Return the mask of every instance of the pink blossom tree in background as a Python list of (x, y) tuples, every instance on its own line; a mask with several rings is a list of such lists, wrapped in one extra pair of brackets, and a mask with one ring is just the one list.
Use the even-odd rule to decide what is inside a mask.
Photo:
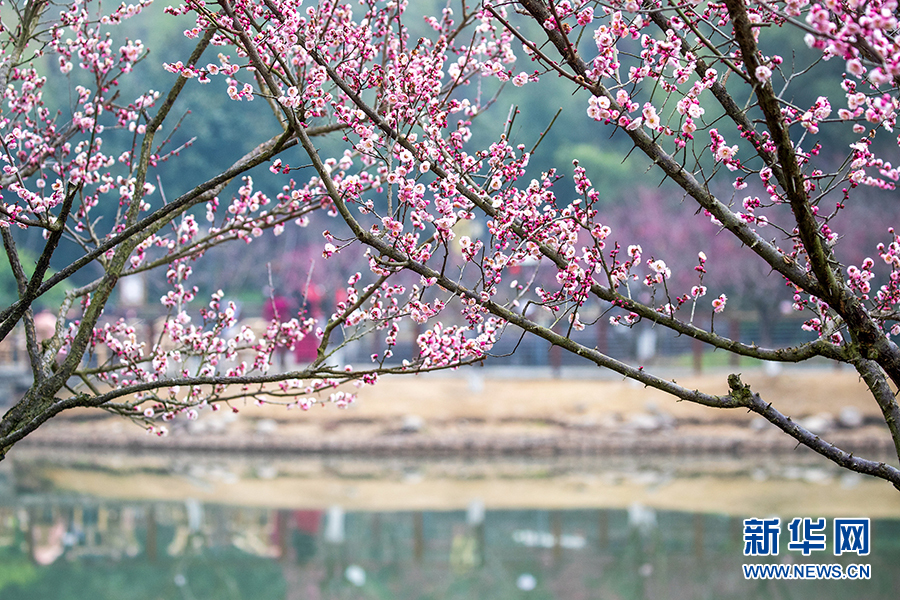
[[(736, 334), (738, 324), (734, 320), (755, 324), (753, 339), (761, 345), (770, 346), (776, 338), (794, 337), (802, 339), (799, 323), (809, 319), (809, 315), (792, 309), (793, 299), (785, 291), (788, 284), (782, 276), (771, 276), (772, 268), (762, 260), (747, 260), (746, 249), (735, 236), (720, 234), (721, 226), (709, 219), (697, 218), (695, 208), (686, 202), (667, 202), (667, 192), (651, 188), (637, 188), (634, 200), (610, 207), (604, 213), (611, 227), (621, 239), (637, 240), (646, 254), (664, 256), (673, 275), (666, 282), (675, 289), (691, 289), (693, 294), (698, 292), (697, 254), (687, 250), (701, 248), (711, 259), (705, 264), (702, 285), (708, 289), (726, 293), (729, 310), (720, 315), (714, 327), (732, 335)], [(881, 218), (889, 222), (900, 217), (900, 208), (893, 199), (869, 193), (865, 198), (846, 206), (832, 222), (840, 233), (840, 242), (834, 249), (843, 264), (861, 264), (884, 237), (882, 228), (873, 228), (872, 223)], [(709, 321), (709, 311), (696, 313), (696, 321)], [(634, 213), (643, 215), (639, 220), (633, 217)]]
[[(143, 4), (107, 8), (87, 1), (60, 6), (41, 0), (3, 5), (1, 232), (20, 298), (2, 312), (2, 336), (23, 325), (34, 384), (0, 422), (2, 454), (53, 416), (73, 406), (100, 407), (162, 432), (166, 420), (195, 417), (241, 396), (307, 407), (326, 398), (343, 405), (353, 398), (339, 383), (374, 384), (380, 375), (447, 369), (485, 360), (500, 335), (533, 335), (597, 365), (684, 400), (712, 407), (751, 410), (836, 464), (900, 484), (900, 469), (857, 457), (812, 434), (731, 374), (726, 395), (688, 389), (573, 340), (572, 332), (597, 325), (598, 318), (625, 328), (646, 321), (730, 354), (793, 364), (815, 358), (850, 364), (865, 381), (900, 454), (900, 412), (891, 385), (900, 385), (900, 349), (891, 338), (900, 332), (900, 237), (877, 212), (863, 226), (883, 239), (856, 262), (843, 262), (841, 216), (868, 195), (894, 189), (900, 55), (897, 2), (727, 0), (723, 3), (662, 0), (597, 2), (543, 0), (441, 3), (432, 15), (411, 15), (431, 3), (270, 0), (189, 1), (166, 9), (197, 45), (191, 55), (162, 66), (173, 75), (171, 89), (127, 98), (119, 89), (138, 61), (153, 60), (139, 41), (117, 37), (120, 22), (142, 18)], [(663, 184), (654, 203), (690, 203), (710, 234), (673, 257), (658, 254), (608, 225), (606, 196), (579, 162), (531, 172), (548, 129), (502, 100), (519, 87), (527, 93), (572, 96), (580, 103), (579, 129), (594, 132), (599, 146), (614, 136), (629, 142), (621, 158), (649, 161), (647, 177)], [(321, 256), (358, 265), (327, 314), (274, 314), (264, 333), (239, 328), (222, 291), (203, 297), (190, 280), (195, 260), (225, 244), (241, 245), (309, 223), (319, 224)], [(221, 172), (200, 173), (201, 183), (176, 198), (163, 198), (156, 171), (171, 155), (172, 110), (186, 86), (208, 85), (208, 94), (226, 94), (248, 114), (270, 113), (279, 131)], [(737, 241), (748, 273), (774, 273), (776, 292), (803, 314), (815, 340), (792, 347), (763, 347), (728, 338), (713, 317), (729, 310), (729, 297), (702, 277), (716, 262), (717, 237)], [(126, 321), (103, 321), (102, 314), (121, 280), (155, 269), (165, 274), (167, 319), (151, 341), (143, 341)], [(68, 289), (52, 337), (38, 339), (31, 308), (36, 300), (89, 265), (102, 268), (99, 277)], [(273, 355), (312, 336), (318, 342), (316, 359), (296, 371), (274, 372)], [(66, 112), (49, 109), (46, 69), (81, 75)], [(372, 335), (378, 340), (369, 365), (349, 367), (338, 362), (340, 348)], [(42, 232), (44, 250), (30, 271), (17, 253), (17, 237)], [(418, 356), (400, 361), (392, 356), (399, 334), (416, 329)], [(117, 205), (114, 219), (96, 219), (97, 209)], [(62, 239), (72, 240), (78, 250), (56, 256)], [(814, 51), (805, 63), (792, 52), (801, 46)], [(257, 172), (270, 175), (271, 189), (252, 180)], [(110, 148), (110, 131), (129, 142)], [(634, 224), (649, 218), (643, 210), (632, 210)]]

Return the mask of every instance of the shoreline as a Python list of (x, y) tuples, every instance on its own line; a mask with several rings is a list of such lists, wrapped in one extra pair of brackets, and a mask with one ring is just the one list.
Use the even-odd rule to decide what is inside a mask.
[[(617, 380), (504, 377), (485, 372), (479, 377), (412, 377), (387, 379), (358, 390), (358, 400), (347, 409), (319, 405), (307, 411), (274, 405), (255, 406), (252, 401), (238, 402), (234, 410), (204, 411), (196, 422), (180, 418), (165, 424), (170, 434), (161, 438), (124, 419), (93, 409), (76, 409), (56, 417), (17, 444), (26, 447), (180, 451), (401, 456), (594, 456), (632, 454), (782, 454), (801, 451), (803, 446), (755, 414), (740, 410), (714, 409), (676, 400), (658, 391)], [(878, 408), (854, 372), (797, 369), (770, 376), (762, 370), (743, 372), (743, 380), (774, 406), (837, 447), (867, 457), (894, 454), (894, 445)], [(682, 386), (718, 393), (727, 392), (726, 373), (679, 377)]]
[[(714, 454), (750, 455), (759, 454), (791, 454), (799, 451), (814, 452), (789, 438), (782, 440), (751, 440), (739, 438), (643, 438), (621, 439), (564, 438), (486, 439), (482, 438), (456, 439), (384, 439), (359, 442), (337, 442), (263, 438), (203, 438), (159, 440), (149, 437), (143, 442), (134, 438), (122, 439), (93, 440), (78, 436), (51, 434), (36, 440), (22, 441), (21, 448), (121, 450), (125, 451), (210, 452), (237, 454), (268, 454), (374, 456), (384, 457), (401, 456), (441, 457), (448, 456), (477, 457), (503, 457), (512, 456), (535, 457), (558, 456), (649, 455), (691, 455)], [(865, 456), (888, 456), (894, 447), (890, 442), (870, 439), (862, 441), (856, 436), (828, 438), (830, 442), (843, 450)]]

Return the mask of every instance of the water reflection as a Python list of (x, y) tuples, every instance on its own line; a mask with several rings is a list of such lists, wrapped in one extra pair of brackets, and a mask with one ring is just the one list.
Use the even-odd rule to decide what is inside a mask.
[[(900, 580), (900, 502), (885, 494), (878, 515), (863, 510), (884, 485), (863, 480), (845, 481), (815, 462), (784, 465), (768, 459), (755, 464), (731, 458), (661, 461), (647, 459), (512, 461), (472, 465), (464, 461), (374, 461), (304, 457), (284, 458), (144, 455), (124, 457), (21, 453), (0, 467), (0, 598), (14, 600), (144, 599), (457, 598), (895, 598)], [(742, 573), (742, 517), (769, 516), (870, 516), (872, 523), (871, 581), (744, 581)], [(781, 486), (799, 490), (787, 505), (744, 511), (745, 501), (734, 502), (738, 488), (754, 503), (764, 491)], [(684, 499), (671, 497), (692, 486), (713, 497), (693, 512), (665, 508)], [(783, 554), (772, 560), (848, 564), (861, 558)]]

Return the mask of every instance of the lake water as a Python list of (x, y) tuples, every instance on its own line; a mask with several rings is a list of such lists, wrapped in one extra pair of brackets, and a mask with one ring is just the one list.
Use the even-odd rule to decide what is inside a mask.
[[(4, 600), (89, 600), (413, 598), (624, 598), (736, 598), (895, 599), (900, 588), (900, 494), (886, 484), (842, 472), (813, 457), (772, 458), (703, 457), (557, 458), (522, 460), (381, 460), (312, 456), (215, 456), (199, 454), (97, 454), (22, 448), (0, 466), (0, 597)], [(869, 579), (798, 581), (744, 579), (742, 564), (868, 565)], [(744, 518), (781, 517), (780, 550), (778, 556), (745, 557)], [(831, 523), (841, 517), (870, 518), (870, 554), (833, 553)], [(827, 520), (827, 549), (809, 553), (788, 550), (788, 523), (797, 516)]]

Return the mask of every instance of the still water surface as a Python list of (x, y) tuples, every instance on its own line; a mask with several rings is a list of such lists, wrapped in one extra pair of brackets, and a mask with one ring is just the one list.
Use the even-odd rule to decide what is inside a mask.
[[(374, 460), (302, 456), (284, 457), (153, 454), (121, 456), (25, 450), (0, 465), (0, 597), (4, 600), (124, 600), (412, 598), (599, 598), (736, 598), (895, 599), (900, 588), (900, 495), (887, 485), (825, 466), (818, 458), (784, 460), (711, 457), (513, 460)], [(809, 555), (787, 551), (786, 525), (778, 557), (743, 557), (743, 518), (780, 516), (784, 525), (794, 517), (870, 517), (872, 535), (870, 556), (833, 555), (832, 547)], [(745, 581), (742, 563), (871, 564), (871, 579), (859, 581)]]

